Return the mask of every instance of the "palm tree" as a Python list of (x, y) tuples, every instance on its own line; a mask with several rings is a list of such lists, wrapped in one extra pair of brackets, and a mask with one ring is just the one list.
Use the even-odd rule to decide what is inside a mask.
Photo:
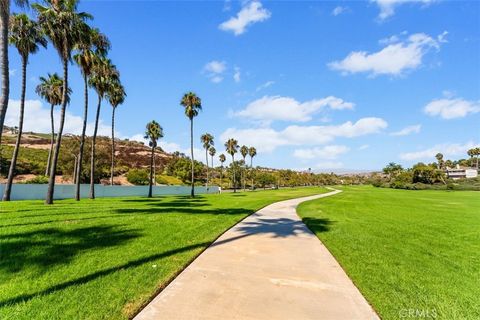
[[(248, 151), (250, 158), (251, 158), (250, 165), (251, 170), (253, 170), (253, 157), (255, 157), (257, 153), (256, 148), (254, 147), (250, 147)], [(253, 171), (252, 173), (252, 191), (254, 187), (254, 180)]]
[(233, 186), (234, 192), (236, 192), (236, 188), (235, 169), (235, 163), (234, 156), (236, 152), (237, 154), (238, 148), (238, 143), (236, 139), (230, 138), (225, 144), (225, 146), (227, 153), (231, 155), (232, 159), (233, 180)]
[(244, 170), (242, 172), (243, 178), (242, 176), (243, 190), (245, 190), (245, 184), (246, 186), (245, 177), (246, 179), (245, 175), (246, 165), (246, 157), (248, 154), (248, 150), (249, 150), (247, 146), (243, 145), (240, 149), (240, 152), (243, 158), (244, 164)]
[[(9, 34), (8, 36), (9, 28), (10, 10), (11, 0), (0, 0), (0, 60), (1, 76), (1, 80), (0, 113), (0, 149), (1, 147), (2, 135), (4, 126), (4, 122), (8, 106), (9, 94), (9, 67), (8, 50)], [(15, 4), (19, 6), (23, 6), (29, 3), (25, 0), (14, 0)], [(0, 156), (1, 154), (1, 148), (0, 150)]]
[(212, 146), (214, 145), (214, 138), (211, 134), (207, 133), (204, 134), (200, 136), (202, 137), (200, 139), (203, 144), (203, 148), (205, 149), (206, 163), (207, 173), (206, 186), (208, 189), (209, 175), (208, 154), (208, 149)]
[(437, 161), (437, 165), (438, 169), (441, 169), (443, 166), (443, 154), (441, 153), (437, 153), (435, 156), (435, 157)]
[[(36, 88), (36, 93), (40, 96), (50, 104), (51, 137), (50, 146), (45, 174), (45, 177), (49, 175), (51, 164), (51, 157), (52, 157), (55, 139), (54, 122), (54, 107), (61, 104), (62, 99), (63, 83), (63, 79), (59, 77), (57, 73), (52, 74), (48, 74), (47, 78), (43, 77), (39, 78), (40, 82)], [(67, 100), (70, 101), (71, 88), (68, 88), (67, 95)]]
[(194, 166), (193, 143), (193, 121), (194, 117), (198, 116), (200, 110), (202, 110), (201, 100), (196, 94), (192, 92), (187, 92), (181, 99), (180, 104), (184, 107), (185, 111), (185, 115), (189, 118), (190, 122), (191, 158), (191, 197), (194, 197)]
[(208, 151), (210, 156), (211, 156), (211, 165), (213, 171), (214, 168), (214, 157), (216, 153), (216, 149), (212, 146), (211, 146)]
[(110, 47), (110, 44), (106, 36), (99, 32), (98, 29), (93, 29), (88, 27), (84, 29), (84, 32), (76, 45), (76, 50), (79, 52), (73, 56), (74, 60), (81, 70), (84, 82), (84, 106), (82, 132), (81, 134), (77, 167), (76, 176), (76, 183), (75, 198), (78, 202), (80, 199), (80, 188), (81, 178), (86, 130), (87, 125), (88, 107), (88, 89), (89, 85), (88, 81), (90, 76), (91, 76), (94, 64), (99, 56), (105, 56)]
[(10, 24), (9, 42), (16, 47), (18, 52), (21, 57), (22, 65), (22, 82), (21, 93), (20, 110), (18, 132), (10, 166), (6, 185), (3, 197), (3, 201), (9, 201), (10, 199), (12, 185), (15, 172), (16, 164), (20, 146), (24, 120), (25, 99), (26, 89), (27, 66), (30, 53), (31, 54), (36, 53), (39, 49), (39, 45), (46, 47), (47, 43), (38, 24), (30, 19), (26, 14), (11, 15)]
[(119, 73), (115, 66), (108, 58), (101, 56), (96, 56), (93, 63), (91, 75), (89, 79), (89, 83), (96, 91), (98, 98), (95, 120), (94, 130), (92, 138), (91, 154), (90, 165), (91, 163), (90, 172), (90, 199), (95, 199), (95, 163), (96, 141), (102, 100), (103, 100), (111, 87), (115, 83), (119, 82)]
[(32, 6), (37, 11), (40, 25), (60, 56), (63, 66), (63, 87), (60, 120), (60, 124), (56, 140), (53, 156), (46, 199), (46, 204), (53, 204), (56, 170), (60, 148), (65, 118), (66, 107), (68, 102), (68, 66), (71, 59), (71, 53), (75, 45), (80, 39), (82, 34), (86, 27), (85, 21), (92, 18), (89, 14), (82, 12), (77, 12), (78, 0), (45, 0), (46, 6), (41, 5), (37, 3)]
[(226, 158), (224, 154), (220, 154), (219, 156), (219, 160), (221, 164), (220, 177), (220, 186), (221, 186), (223, 178), (223, 164), (226, 160)]
[(111, 128), (112, 132), (111, 131), (112, 136), (111, 143), (111, 176), (110, 181), (112, 186), (114, 182), (114, 178), (115, 158), (115, 139), (114, 135), (115, 121), (115, 113), (117, 106), (123, 103), (125, 99), (126, 95), (124, 88), (119, 82), (114, 82), (107, 93), (108, 99), (112, 107), (112, 124)]
[(151, 198), (152, 196), (153, 174), (153, 168), (155, 152), (155, 148), (157, 147), (157, 141), (163, 137), (163, 130), (161, 126), (154, 120), (147, 124), (146, 129), (145, 135), (145, 139), (149, 139), (149, 145), (151, 148), (150, 172), (149, 179), (149, 188), (148, 197)]

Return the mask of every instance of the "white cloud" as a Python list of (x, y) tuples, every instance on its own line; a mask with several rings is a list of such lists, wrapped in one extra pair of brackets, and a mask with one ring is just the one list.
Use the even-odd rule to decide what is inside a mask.
[(309, 149), (298, 149), (294, 150), (294, 157), (305, 160), (320, 158), (321, 159), (327, 159), (332, 160), (337, 158), (338, 156), (347, 152), (350, 150), (348, 147), (341, 145), (327, 145), (329, 146), (311, 148)]
[(293, 98), (289, 97), (275, 96), (265, 96), (248, 104), (245, 109), (242, 110), (235, 113), (235, 115), (255, 120), (260, 120), (268, 122), (276, 120), (305, 122), (311, 120), (313, 114), (325, 107), (336, 110), (349, 109), (354, 109), (354, 103), (348, 102), (336, 97), (331, 96), (321, 99), (315, 99), (301, 103)]
[[(26, 100), (25, 103), (24, 132), (30, 131), (42, 133), (51, 133), (50, 114), (50, 107), (45, 108), (40, 100)], [(64, 134), (73, 134), (77, 135), (81, 134), (83, 123), (82, 117), (74, 115), (68, 111), (68, 107), (65, 115)], [(19, 117), (20, 101), (18, 100), (9, 100), (9, 105), (7, 111), (5, 122), (5, 125), (10, 126), (17, 126)], [(111, 136), (111, 126), (105, 124), (100, 119), (98, 129), (98, 135), (107, 136)], [(55, 123), (55, 131), (58, 130), (60, 114), (60, 107), (55, 107), (54, 115)], [(93, 133), (94, 123), (89, 121), (87, 124), (87, 134), (91, 135)], [(121, 135), (117, 132), (115, 132), (117, 136)]]
[(389, 44), (381, 50), (377, 52), (371, 53), (364, 51), (355, 51), (350, 53), (347, 57), (340, 61), (334, 61), (328, 64), (331, 69), (339, 71), (343, 74), (368, 73), (372, 76), (386, 74), (398, 76), (409, 70), (413, 70), (421, 66), (424, 55), (432, 48), (439, 50), (441, 43), (446, 42), (445, 37), (448, 32), (444, 32), (435, 39), (428, 35), (423, 33), (419, 33), (413, 34), (401, 42), (397, 36), (382, 40), (384, 43), (389, 41)]
[(220, 24), (219, 28), (224, 31), (229, 31), (233, 32), (237, 36), (243, 34), (246, 30), (247, 26), (259, 22), (265, 21), (271, 17), (271, 12), (261, 6), (263, 5), (258, 1), (253, 1), (251, 2), (247, 2), (238, 13), (236, 17), (232, 17), (228, 20)]
[(337, 16), (348, 11), (348, 7), (338, 6), (333, 9), (331, 14), (334, 16)]
[(358, 147), (358, 150), (365, 150), (369, 148), (370, 146), (367, 144), (363, 144), (365, 145), (360, 145), (362, 146)]
[(389, 135), (396, 136), (404, 136), (409, 135), (415, 133), (419, 133), (421, 129), (421, 125), (419, 123), (418, 125), (414, 125), (408, 126), (398, 131), (394, 132), (393, 132)]
[(223, 79), (223, 74), (225, 71), (227, 67), (226, 62), (222, 61), (214, 60), (209, 62), (204, 66), (203, 71), (207, 76), (213, 83), (219, 83), (224, 80)]
[(273, 85), (274, 83), (275, 85), (275, 81), (268, 81), (258, 86), (256, 89), (257, 92), (261, 90), (265, 89)]
[(241, 73), (240, 68), (236, 67), (234, 69), (234, 73), (233, 78), (236, 83), (239, 83), (241, 80)]
[(436, 153), (442, 153), (445, 157), (456, 156), (462, 156), (467, 157), (467, 150), (478, 146), (478, 144), (472, 141), (463, 144), (459, 143), (447, 144), (442, 144), (436, 145), (431, 148), (418, 151), (405, 153), (400, 154), (400, 159), (410, 161), (419, 160), (434, 161)]
[(339, 125), (317, 126), (303, 126), (291, 125), (282, 130), (277, 130), (270, 128), (255, 128), (245, 129), (229, 128), (221, 134), (221, 140), (225, 141), (229, 138), (236, 137), (240, 144), (255, 146), (260, 152), (271, 152), (278, 147), (282, 146), (319, 145), (331, 142), (337, 137), (352, 138), (365, 135), (377, 133), (388, 126), (387, 122), (380, 118), (363, 118), (354, 123), (349, 121)]
[(393, 15), (394, 15), (395, 11), (395, 7), (406, 3), (420, 3), (426, 5), (427, 5), (435, 1), (436, 0), (372, 0), (370, 1), (374, 2), (379, 6), (380, 10), (379, 17), (377, 17), (381, 20), (384, 20)]
[(444, 119), (462, 118), (470, 114), (476, 113), (480, 112), (480, 101), (468, 101), (461, 98), (445, 98), (432, 101), (425, 106), (424, 111), (427, 115), (432, 116), (438, 116)]

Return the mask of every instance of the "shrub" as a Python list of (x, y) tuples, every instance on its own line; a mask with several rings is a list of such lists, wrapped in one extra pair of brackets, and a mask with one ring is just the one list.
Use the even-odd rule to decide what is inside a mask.
[(46, 176), (40, 175), (24, 182), (26, 184), (48, 184), (49, 180), (50, 179)]
[(135, 185), (148, 185), (149, 183), (149, 174), (147, 170), (141, 169), (131, 169), (127, 174), (127, 181)]
[(156, 181), (158, 184), (169, 185), (181, 185), (183, 184), (181, 180), (175, 177), (166, 175), (157, 175), (156, 177)]

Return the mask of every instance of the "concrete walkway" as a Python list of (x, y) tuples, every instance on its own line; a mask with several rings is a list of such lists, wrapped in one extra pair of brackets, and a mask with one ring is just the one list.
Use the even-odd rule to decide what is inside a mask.
[(297, 216), (295, 208), (301, 202), (336, 194), (341, 191), (336, 190), (325, 194), (284, 201), (272, 204), (245, 219), (224, 234), (205, 251), (150, 303), (135, 319), (139, 320), (154, 319), (263, 319), (267, 320), (286, 319), (379, 319), (376, 314), (333, 257), (318, 239)]

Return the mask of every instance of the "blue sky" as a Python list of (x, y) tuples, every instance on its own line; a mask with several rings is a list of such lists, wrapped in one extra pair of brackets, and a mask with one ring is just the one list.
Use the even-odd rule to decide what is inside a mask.
[[(230, 137), (236, 137), (240, 143), (258, 148), (257, 164), (270, 167), (299, 169), (310, 168), (321, 171), (361, 169), (368, 170), (379, 169), (392, 160), (408, 166), (419, 161), (433, 162), (435, 152), (443, 152), (447, 158), (466, 157), (466, 149), (477, 145), (480, 139), (480, 3), (476, 1), (406, 0), (377, 0), (373, 1), (241, 1), (197, 1), (187, 2), (165, 1), (83, 1), (79, 8), (94, 15), (93, 24), (107, 34), (112, 43), (110, 57), (119, 69), (128, 97), (117, 113), (117, 135), (126, 138), (140, 138), (148, 121), (155, 119), (164, 127), (163, 147), (169, 151), (187, 151), (190, 128), (179, 103), (182, 94), (191, 90), (201, 96), (204, 110), (195, 120), (196, 147), (201, 148), (198, 137), (206, 131), (214, 135), (217, 149), (223, 151), (223, 142)], [(61, 71), (60, 61), (51, 47), (31, 57), (28, 68), (26, 130), (49, 132), (48, 107), (34, 92), (39, 76)], [(69, 76), (73, 94), (66, 125), (66, 132), (80, 132), (83, 89), (80, 73), (73, 65)], [(6, 125), (17, 122), (20, 79), (20, 62), (15, 49), (11, 48), (11, 101)], [(100, 133), (108, 135), (111, 107), (104, 102)], [(93, 121), (96, 96), (91, 90), (89, 122)]]

